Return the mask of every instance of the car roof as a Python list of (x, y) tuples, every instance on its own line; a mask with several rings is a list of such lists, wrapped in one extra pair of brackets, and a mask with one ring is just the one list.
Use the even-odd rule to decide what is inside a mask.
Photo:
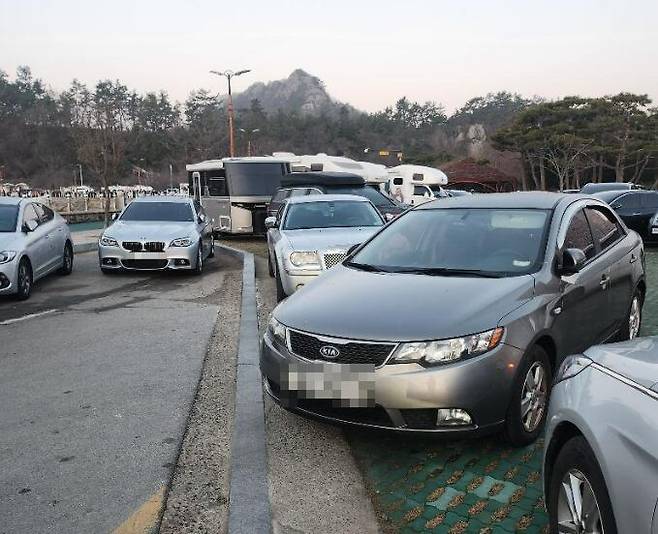
[(553, 209), (564, 199), (571, 201), (581, 198), (591, 198), (591, 196), (544, 192), (511, 192), (509, 193), (492, 193), (473, 195), (468, 195), (437, 199), (423, 204), (415, 209), (422, 210), (427, 210), (449, 208), (493, 208), (510, 209), (514, 208), (525, 209)]
[(366, 198), (358, 195), (342, 194), (313, 194), (305, 196), (291, 197), (285, 201), (289, 204), (314, 203), (315, 202), (341, 202), (345, 201), (370, 203), (370, 201)]
[(366, 185), (365, 179), (361, 176), (356, 174), (343, 172), (315, 171), (297, 172), (285, 175), (281, 179), (281, 187), (314, 186), (312, 185), (323, 186)]
[(135, 198), (132, 202), (161, 202), (184, 203), (189, 203), (191, 199), (190, 197), (185, 197), (170, 195), (165, 195), (161, 196), (149, 196), (139, 197)]
[(0, 204), (11, 205), (18, 205), (24, 200), (33, 200), (20, 197), (13, 197), (7, 196), (5, 197), (0, 197)]

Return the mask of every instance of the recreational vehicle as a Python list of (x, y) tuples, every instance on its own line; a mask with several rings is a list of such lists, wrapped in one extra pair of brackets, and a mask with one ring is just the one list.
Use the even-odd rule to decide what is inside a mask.
[(439, 197), (444, 197), (448, 196), (441, 186), (447, 185), (448, 181), (447, 177), (443, 172), (438, 169), (425, 166), (404, 164), (394, 167), (388, 169), (388, 181), (386, 185), (386, 192), (392, 197), (400, 202), (412, 205), (416, 205), (424, 203)]
[(190, 194), (200, 201), (206, 212), (214, 221), (213, 228), (215, 233), (236, 234), (263, 234), (267, 231), (264, 224), (267, 203), (280, 185), (281, 177), (290, 172), (290, 164), (286, 161), (271, 157), (252, 157), (248, 158), (226, 158), (218, 160), (209, 160), (186, 166)]

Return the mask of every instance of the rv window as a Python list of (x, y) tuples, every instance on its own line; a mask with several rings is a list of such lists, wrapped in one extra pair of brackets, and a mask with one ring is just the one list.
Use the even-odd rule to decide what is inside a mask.
[(420, 173), (414, 173), (413, 176), (413, 180), (422, 181), (424, 180), (424, 174)]
[(228, 196), (227, 186), (226, 182), (226, 178), (222, 176), (209, 176), (207, 179), (207, 184), (208, 194), (211, 196)]
[(429, 194), (429, 190), (424, 186), (415, 186), (414, 189), (413, 195), (418, 196), (430, 195)]
[(393, 185), (399, 186), (403, 185), (403, 178), (394, 178), (393, 181)]

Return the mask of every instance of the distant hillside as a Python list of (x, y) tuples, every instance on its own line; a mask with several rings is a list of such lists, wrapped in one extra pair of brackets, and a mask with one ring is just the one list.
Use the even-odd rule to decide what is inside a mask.
[(334, 100), (327, 92), (322, 81), (318, 78), (298, 68), (288, 78), (267, 83), (258, 82), (251, 85), (243, 92), (234, 95), (234, 104), (237, 109), (245, 109), (250, 107), (252, 100), (258, 100), (263, 110), (269, 113), (276, 112), (280, 110), (284, 112), (299, 112), (303, 114), (316, 115), (325, 114), (332, 115), (337, 114), (342, 107), (346, 107), (351, 112), (356, 111), (352, 107)]

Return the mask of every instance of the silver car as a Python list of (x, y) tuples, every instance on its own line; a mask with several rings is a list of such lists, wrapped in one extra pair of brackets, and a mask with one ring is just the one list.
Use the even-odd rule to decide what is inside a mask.
[(623, 343), (593, 347), (578, 355), (567, 357), (558, 371), (550, 405), (545, 442), (544, 467), (545, 499), (549, 513), (551, 532), (623, 534), (658, 534), (658, 338), (639, 338)]
[(201, 275), (205, 259), (214, 256), (214, 240), (211, 221), (206, 215), (198, 201), (182, 197), (144, 197), (133, 200), (124, 210), (111, 226), (104, 231), (99, 241), (99, 261), (102, 272), (107, 273), (122, 269), (135, 270), (191, 270)]
[(1, 197), (0, 202), (0, 294), (14, 294), (20, 301), (29, 298), (34, 282), (54, 271), (67, 275), (72, 272), (74, 255), (70, 231), (65, 220), (46, 206), (27, 198)]
[(268, 248), (269, 274), (276, 278), (277, 297), (280, 301), (311, 281), (325, 270), (339, 263), (345, 258), (350, 247), (367, 240), (384, 225), (384, 220), (373, 204), (366, 198), (354, 195), (333, 195), (329, 194), (293, 197), (286, 201), (279, 210), (276, 217), (266, 218)]

